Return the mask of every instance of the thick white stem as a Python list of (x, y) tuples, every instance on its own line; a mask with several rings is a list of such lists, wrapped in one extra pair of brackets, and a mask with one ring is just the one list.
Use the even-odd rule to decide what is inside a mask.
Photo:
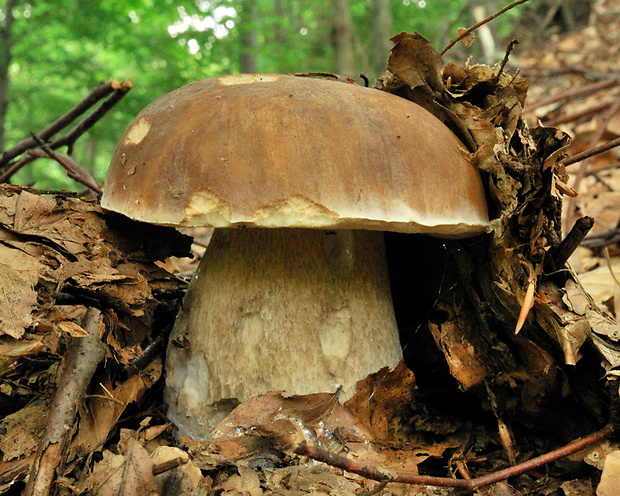
[(306, 394), (339, 390), (342, 402), (355, 394), (355, 383), (383, 367), (395, 368), (402, 355), (392, 305), (382, 233), (375, 231), (331, 231), (304, 229), (221, 229), (216, 231), (205, 256), (189, 288), (172, 334), (167, 356), (166, 400), (169, 405), (168, 414), (184, 434), (200, 439), (207, 437), (215, 425), (238, 403), (258, 394), (281, 390), (291, 394)]

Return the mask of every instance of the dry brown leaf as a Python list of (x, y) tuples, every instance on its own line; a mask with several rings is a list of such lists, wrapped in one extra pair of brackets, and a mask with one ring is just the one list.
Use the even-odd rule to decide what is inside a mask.
[(261, 487), (261, 482), (256, 472), (250, 468), (238, 463), (237, 468), (239, 475), (233, 475), (214, 488), (216, 490), (222, 490), (223, 494), (236, 495), (240, 496), (247, 493), (251, 496), (263, 496), (263, 491)]
[[(13, 247), (0, 242), (0, 335), (5, 334), (15, 338), (21, 338), (27, 328), (34, 324), (33, 312), (38, 306), (38, 293), (34, 289), (39, 280), (40, 274), (46, 271), (45, 266), (34, 256), (26, 251), (17, 243), (12, 243)], [(2, 228), (0, 226), (0, 238)]]
[(70, 447), (78, 454), (87, 454), (100, 447), (102, 442), (107, 439), (111, 430), (116, 424), (128, 404), (140, 398), (146, 388), (140, 376), (135, 375), (115, 387), (108, 381), (100, 385), (91, 396), (89, 400), (79, 408), (80, 421), (78, 431)]
[[(474, 31), (470, 31), (468, 34), (463, 37), (460, 41), (464, 46), (469, 47), (472, 45), (477, 36), (476, 36)], [(457, 33), (460, 37), (463, 33), (467, 32), (467, 28), (458, 28)]]
[(440, 55), (429, 41), (417, 33), (413, 34), (401, 33), (390, 39), (395, 45), (391, 50), (388, 62), (388, 70), (397, 76), (412, 89), (420, 87), (428, 91), (441, 93), (445, 90), (441, 73), (443, 62)]
[(116, 454), (107, 450), (103, 451), (103, 459), (93, 467), (93, 471), (83, 483), (82, 490), (89, 490), (98, 496), (147, 496), (152, 494), (158, 489), (153, 474), (153, 463), (148, 453), (136, 439), (129, 438), (122, 454)]
[(49, 412), (49, 405), (40, 400), (8, 416), (4, 417), (1, 424), (2, 428), (2, 434), (0, 437), (0, 451), (2, 454), (2, 464), (21, 457), (27, 457), (35, 452), (46, 425)]
[(63, 321), (56, 324), (59, 330), (68, 334), (72, 337), (77, 338), (84, 337), (87, 333), (81, 326), (74, 322), (70, 321)]
[(617, 450), (607, 455), (601, 476), (601, 479), (596, 491), (596, 496), (617, 496), (620, 485), (620, 450)]
[(370, 429), (376, 439), (389, 440), (398, 439), (406, 435), (406, 426), (416, 404), (415, 393), (415, 377), (402, 360), (395, 369), (391, 371), (386, 367), (369, 376), (356, 384), (356, 394), (345, 403), (346, 408), (361, 422)]
[(179, 459), (185, 462), (174, 469), (167, 471), (155, 476), (158, 487), (158, 493), (161, 495), (175, 495), (188, 494), (198, 487), (202, 479), (202, 473), (200, 470), (189, 457), (187, 453), (179, 448), (168, 446), (159, 446), (151, 455), (154, 467)]
[(279, 445), (297, 444), (306, 441), (311, 442), (320, 441), (329, 445), (339, 442), (339, 436), (347, 436), (359, 439), (371, 439), (372, 435), (367, 430), (348, 410), (339, 403), (337, 395), (326, 393), (286, 396), (281, 392), (272, 392), (256, 396), (240, 404), (215, 427), (213, 437), (216, 441), (238, 438), (240, 433), (261, 435), (269, 438)]

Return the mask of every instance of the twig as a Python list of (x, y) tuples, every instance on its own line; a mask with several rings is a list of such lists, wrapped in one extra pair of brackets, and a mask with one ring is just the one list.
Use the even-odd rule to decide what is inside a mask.
[(571, 230), (562, 241), (552, 255), (552, 259), (554, 266), (554, 270), (562, 268), (579, 245), (580, 246), (587, 235), (594, 225), (594, 218), (586, 216), (577, 219)]
[(610, 107), (613, 104), (610, 102), (606, 102), (583, 110), (572, 114), (562, 115), (549, 119), (544, 119), (543, 122), (545, 126), (554, 127), (563, 124), (574, 122), (584, 122), (586, 117), (591, 118)]
[[(123, 98), (132, 87), (128, 80), (121, 83), (113, 81), (108, 83), (103, 83), (93, 90), (88, 97), (45, 129), (36, 135), (44, 141), (61, 129), (67, 126), (91, 107), (98, 101), (112, 93), (102, 104), (64, 135), (48, 143), (49, 147), (53, 150), (65, 145), (69, 147), (69, 154), (75, 142), (82, 134), (88, 130), (97, 122), (119, 101)], [(36, 141), (31, 137), (20, 142), (12, 148), (0, 154), (0, 168), (6, 165), (10, 160), (27, 151), (38, 146)], [(19, 169), (37, 158), (32, 156), (25, 156), (9, 166), (0, 176), (0, 182), (5, 182)]]
[(598, 248), (606, 246), (620, 242), (620, 228), (616, 228), (611, 230), (610, 230), (593, 234), (589, 236), (582, 242), (582, 246), (589, 248)]
[(81, 121), (65, 135), (52, 142), (51, 146), (55, 149), (67, 145), (70, 152), (76, 140), (93, 126), (97, 122), (103, 118), (111, 108), (115, 105), (131, 90), (132, 86), (129, 81), (124, 81), (120, 83), (113, 81), (115, 92), (105, 100), (90, 114)]
[(614, 431), (613, 426), (609, 424), (601, 430), (570, 443), (563, 447), (530, 460), (487, 475), (471, 479), (459, 479), (392, 472), (352, 460), (319, 447), (305, 443), (298, 445), (294, 451), (298, 455), (307, 456), (313, 459), (372, 480), (423, 485), (461, 488), (470, 491), (525, 473), (594, 445), (611, 435)]
[(166, 472), (183, 465), (188, 462), (188, 458), (177, 457), (170, 460), (168, 460), (159, 464), (154, 464), (152, 469), (153, 475), (158, 475), (162, 473)]
[(469, 28), (461, 32), (457, 37), (452, 39), (439, 55), (443, 55), (458, 42), (464, 38), (469, 34), (474, 31), (481, 26), (501, 15), (505, 12), (511, 9), (516, 6), (524, 3), (529, 0), (516, 0), (516, 1), (503, 8), (490, 16), (486, 18), (475, 24)]
[[(582, 161), (579, 169), (573, 182), (572, 187), (575, 191), (578, 191), (581, 180), (585, 177), (589, 158), (597, 154), (610, 149), (616, 146), (620, 145), (620, 137), (605, 144), (597, 147), (595, 146), (599, 141), (603, 135), (609, 123), (614, 116), (620, 109), (620, 100), (617, 100), (606, 113), (596, 132), (590, 141), (591, 148), (579, 154), (561, 160), (561, 163), (566, 166), (579, 161)], [(568, 199), (566, 207), (566, 214), (565, 219), (566, 225), (570, 225), (575, 217), (576, 207), (576, 201), (574, 197)]]
[(84, 337), (73, 339), (68, 350), (66, 362), (50, 412), (45, 432), (39, 445), (35, 459), (31, 467), (29, 479), (23, 494), (27, 496), (44, 496), (50, 493), (56, 469), (60, 463), (63, 451), (72, 429), (79, 404), (85, 393), (97, 366), (104, 356), (105, 348), (100, 338), (100, 326), (104, 325), (102, 315), (98, 309), (90, 308), (83, 319), (83, 327), (86, 332)]
[(512, 39), (507, 46), (505, 53), (504, 58), (501, 63), (497, 74), (497, 77), (499, 77), (503, 71), (505, 66), (508, 62), (510, 53), (511, 53), (516, 45), (519, 44), (519, 41), (515, 39)]
[(528, 113), (542, 106), (544, 106), (561, 101), (576, 99), (583, 96), (588, 96), (604, 89), (620, 85), (620, 80), (615, 80), (605, 80), (594, 83), (578, 88), (571, 89), (546, 98), (525, 106), (523, 113)]
[(46, 156), (58, 162), (67, 172), (69, 177), (86, 186), (95, 193), (95, 196), (100, 195), (103, 193), (92, 176), (84, 167), (71, 157), (56, 152), (50, 148), (50, 146), (34, 133), (30, 133), (35, 141), (40, 147), (44, 153), (39, 153), (35, 150), (30, 150), (28, 154), (39, 157)]
[(592, 156), (602, 153), (620, 145), (620, 136), (602, 145), (598, 146), (577, 154), (571, 156), (561, 160), (560, 161), (563, 165), (567, 166), (583, 160)]
[[(118, 84), (112, 81), (108, 82), (102, 82), (96, 87), (91, 92), (88, 96), (51, 124), (36, 134), (44, 140), (46, 140), (59, 131), (67, 126), (77, 118), (84, 113), (98, 101), (114, 92), (115, 88)], [(11, 160), (27, 150), (36, 146), (32, 138), (26, 138), (18, 143), (13, 147), (0, 153), (0, 168)]]

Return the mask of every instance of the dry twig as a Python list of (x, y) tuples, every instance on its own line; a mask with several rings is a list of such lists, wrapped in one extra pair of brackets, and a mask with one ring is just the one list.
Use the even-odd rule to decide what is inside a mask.
[(481, 26), (487, 23), (511, 9), (516, 6), (524, 3), (529, 0), (516, 0), (516, 1), (503, 8), (490, 16), (486, 18), (475, 24), (469, 28), (463, 31), (456, 37), (451, 40), (446, 47), (442, 50), (440, 54), (442, 56), (458, 42), (463, 39), (472, 32)]
[(620, 85), (620, 81), (611, 79), (613, 80), (605, 80), (594, 83), (578, 88), (574, 88), (543, 99), (526, 106), (523, 111), (524, 114), (531, 112), (540, 107), (562, 101), (570, 100), (591, 95), (600, 91)]
[(614, 431), (613, 426), (609, 424), (599, 431), (572, 442), (563, 447), (530, 460), (487, 475), (471, 479), (457, 479), (453, 478), (391, 472), (350, 459), (314, 445), (303, 443), (297, 446), (294, 451), (298, 455), (305, 456), (366, 478), (378, 481), (398, 482), (408, 484), (421, 484), (431, 486), (453, 487), (473, 491), (478, 488), (496, 483), (532, 470), (575, 453), (583, 449), (593, 446), (611, 435)]
[(95, 193), (95, 196), (100, 195), (103, 193), (92, 176), (84, 167), (71, 157), (54, 151), (50, 147), (50, 146), (34, 133), (32, 133), (32, 137), (44, 153), (39, 153), (35, 150), (29, 150), (29, 155), (40, 157), (48, 157), (58, 162), (67, 172), (69, 177), (86, 186)]
[(99, 363), (104, 357), (105, 347), (101, 340), (99, 330), (103, 323), (102, 313), (97, 309), (90, 308), (84, 318), (83, 327), (86, 333), (84, 337), (73, 339), (67, 353), (67, 358), (51, 409), (46, 429), (30, 470), (29, 479), (23, 494), (27, 496), (44, 496), (49, 494), (54, 480), (56, 469), (61, 462), (63, 450), (73, 427), (78, 406)]
[[(130, 82), (126, 81), (122, 83), (112, 81), (107, 83), (102, 83), (98, 86), (81, 102), (43, 130), (36, 134), (42, 141), (49, 141), (48, 145), (50, 149), (54, 150), (62, 146), (68, 146), (70, 155), (73, 146), (77, 139), (105, 115), (117, 102), (121, 100), (132, 87)], [(31, 137), (23, 140), (13, 147), (0, 153), (0, 168), (6, 167), (0, 175), (0, 182), (7, 182), (10, 177), (22, 167), (38, 158), (36, 155), (29, 154), (10, 164), (11, 160), (26, 152), (39, 146), (31, 134)], [(83, 119), (66, 134), (50, 142), (49, 138), (70, 124), (103, 98), (106, 98), (94, 111)]]

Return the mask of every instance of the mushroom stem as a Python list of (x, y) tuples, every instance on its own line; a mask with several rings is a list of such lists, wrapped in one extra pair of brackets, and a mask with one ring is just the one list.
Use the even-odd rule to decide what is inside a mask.
[(402, 356), (391, 298), (382, 231), (330, 231), (310, 229), (217, 229), (188, 291), (171, 337), (167, 357), (166, 401), (169, 405), (168, 414), (182, 432), (196, 439), (206, 439), (217, 423), (239, 403), (256, 395), (279, 390), (292, 394), (340, 391), (340, 400), (344, 402), (354, 394), (356, 382), (384, 367), (395, 368)]

